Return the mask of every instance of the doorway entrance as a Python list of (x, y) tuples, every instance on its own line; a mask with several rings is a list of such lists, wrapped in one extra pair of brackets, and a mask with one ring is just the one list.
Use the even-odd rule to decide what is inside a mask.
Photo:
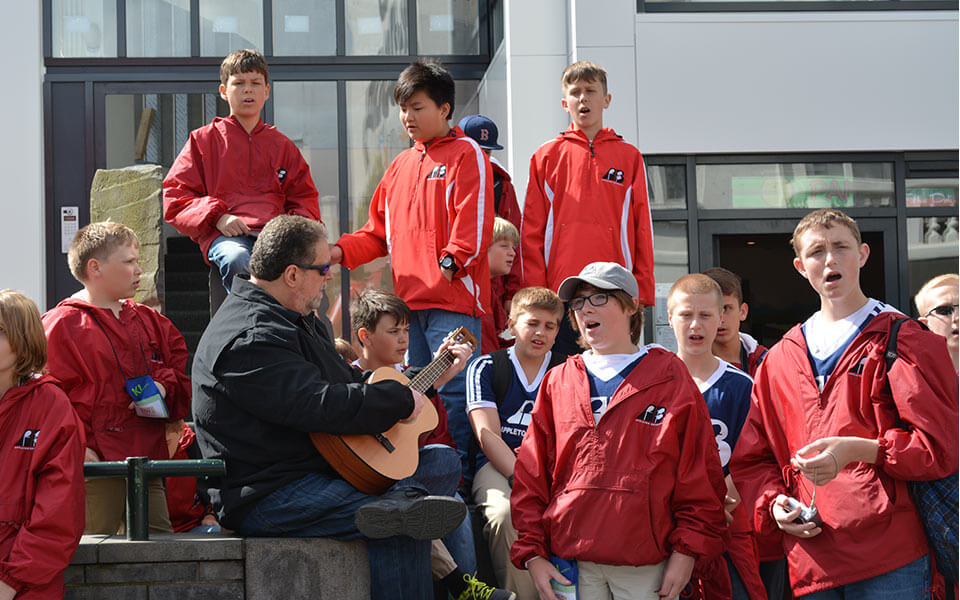
[[(749, 303), (749, 314), (741, 329), (769, 347), (778, 341), (793, 325), (806, 319), (820, 307), (816, 293), (792, 265), (794, 253), (789, 241), (797, 221), (747, 221), (701, 222), (700, 237), (701, 267), (705, 269), (715, 265), (726, 268), (741, 276), (745, 302)], [(893, 304), (897, 303), (894, 224), (881, 219), (863, 219), (858, 221), (863, 241), (871, 247), (870, 256), (860, 275), (861, 287), (867, 296)]]

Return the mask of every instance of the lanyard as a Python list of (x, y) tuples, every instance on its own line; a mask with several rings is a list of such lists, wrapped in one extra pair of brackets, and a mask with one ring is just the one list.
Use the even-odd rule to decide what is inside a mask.
[[(122, 367), (117, 353), (110, 337), (106, 330), (97, 318), (92, 310), (85, 309), (100, 328), (107, 340), (113, 353), (118, 367), (121, 373), (122, 378), (125, 382), (128, 380)], [(137, 341), (147, 374), (149, 374), (149, 365), (146, 359), (138, 335), (138, 339)]]

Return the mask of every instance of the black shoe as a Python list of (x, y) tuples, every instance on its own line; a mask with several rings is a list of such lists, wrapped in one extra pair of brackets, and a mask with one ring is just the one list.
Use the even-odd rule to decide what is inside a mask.
[(466, 506), (457, 499), (447, 496), (428, 496), (424, 491), (414, 488), (404, 488), (388, 492), (377, 499), (359, 508), (355, 515), (355, 521), (358, 531), (368, 538), (377, 539), (405, 535), (418, 540), (440, 539), (455, 530), (463, 520), (466, 514)]

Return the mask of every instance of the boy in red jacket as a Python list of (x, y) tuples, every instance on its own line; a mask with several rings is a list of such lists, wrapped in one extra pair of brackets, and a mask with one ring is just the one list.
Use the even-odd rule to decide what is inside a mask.
[(64, 597), (64, 571), (73, 558), (83, 530), (83, 427), (66, 396), (52, 377), (43, 375), (47, 344), (36, 305), (29, 298), (10, 290), (1, 290), (0, 295), (0, 421), (3, 425), (0, 440), (0, 462), (3, 466), (0, 481), (0, 571), (0, 600), (58, 600)]
[[(480, 318), (491, 291), (487, 255), (493, 228), (492, 174), (489, 160), (474, 140), (449, 125), (455, 102), (455, 85), (450, 73), (437, 62), (417, 60), (401, 72), (394, 89), (394, 99), (400, 110), (400, 120), (415, 146), (399, 154), (387, 169), (371, 200), (368, 223), (355, 233), (343, 235), (331, 249), (331, 261), (352, 269), (389, 253), (394, 291), (412, 309), (408, 361), (411, 366), (423, 367), (431, 361), (433, 349), (439, 348), (447, 334), (463, 325), (479, 340), (481, 336)], [(466, 417), (464, 375), (462, 371), (440, 390), (446, 407), (449, 426), (464, 465), (464, 475), (468, 478), (466, 455), (471, 433)]]
[(164, 219), (181, 233), (198, 243), (205, 259), (219, 268), (225, 290), (230, 291), (234, 275), (248, 274), (250, 253), (257, 233), (272, 218), (281, 214), (296, 214), (320, 221), (318, 195), (306, 163), (297, 147), (274, 127), (263, 124), (260, 114), (270, 92), (268, 67), (263, 56), (254, 50), (237, 50), (226, 57), (221, 64), (219, 94), (231, 109), (229, 118), (215, 118), (211, 123), (192, 132), (163, 183)]
[(546, 373), (514, 466), (511, 512), (518, 537), (510, 553), (514, 566), (528, 569), (542, 600), (554, 600), (550, 579), (570, 585), (549, 560), (551, 556), (577, 561), (579, 576), (578, 598), (608, 598), (611, 589), (617, 598), (676, 598), (691, 577), (695, 564), (712, 565), (723, 551), (726, 526), (723, 505), (726, 489), (707, 406), (682, 362), (672, 353), (658, 346), (637, 347), (643, 322), (635, 274), (616, 263), (591, 263), (561, 284), (558, 295), (568, 303), (572, 321), (588, 351), (574, 356)]
[[(611, 129), (603, 127), (603, 110), (610, 105), (606, 72), (601, 66), (581, 60), (567, 67), (562, 74), (562, 105), (572, 118), (569, 129), (540, 147), (531, 159), (521, 230), (521, 272), (524, 286), (542, 286), (555, 290), (566, 277), (574, 275), (587, 264), (598, 261), (616, 262), (633, 273), (639, 287), (638, 298), (641, 305), (654, 305), (654, 286), (652, 232), (644, 160), (638, 149), (625, 141)], [(555, 346), (565, 354), (579, 353), (575, 335), (566, 314)]]
[[(136, 292), (142, 272), (139, 266), (139, 243), (135, 233), (120, 223), (102, 222), (89, 224), (77, 232), (67, 255), (72, 275), (85, 287), (42, 316), (49, 348), (49, 371), (62, 385), (86, 430), (86, 462), (123, 460), (129, 456), (142, 456), (161, 461), (169, 458), (165, 435), (165, 424), (185, 417), (190, 407), (191, 383), (185, 372), (188, 354), (183, 337), (166, 317), (146, 306), (129, 300)], [(86, 481), (86, 534), (115, 534), (124, 522), (126, 485), (124, 479), (93, 479)], [(152, 478), (148, 484), (151, 532), (172, 532), (162, 478)]]
[[(884, 354), (892, 321), (904, 316), (890, 306), (863, 295), (858, 276), (870, 253), (855, 222), (839, 210), (821, 208), (801, 219), (793, 234), (794, 266), (820, 297), (821, 309), (804, 323), (794, 327), (768, 353), (754, 381), (751, 409), (731, 461), (731, 475), (744, 498), (756, 498), (751, 513), (759, 535), (782, 529), (793, 595), (812, 599), (885, 600), (889, 598), (923, 598), (930, 592), (930, 560), (925, 531), (907, 488), (907, 481), (937, 479), (957, 472), (958, 378), (951, 368), (944, 340), (909, 321), (898, 332), (898, 357), (887, 373)], [(788, 496), (817, 508), (821, 522), (795, 522), (801, 511), (788, 505)]]

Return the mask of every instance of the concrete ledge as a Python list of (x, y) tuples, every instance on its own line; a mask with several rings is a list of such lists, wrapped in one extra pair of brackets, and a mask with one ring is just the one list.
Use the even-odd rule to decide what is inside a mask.
[(95, 547), (96, 562), (100, 564), (109, 563), (158, 562), (234, 560), (243, 560), (243, 538), (221, 534), (186, 534), (151, 534), (151, 539), (147, 541), (130, 541), (121, 536), (85, 536), (81, 542), (81, 548), (87, 542), (87, 538), (102, 538), (98, 540), (91, 540)]
[(365, 544), (361, 541), (344, 542), (322, 538), (245, 538), (245, 576), (247, 600), (274, 600), (280, 598), (312, 598), (318, 600), (336, 599), (351, 600), (365, 600), (370, 598), (369, 562)]

